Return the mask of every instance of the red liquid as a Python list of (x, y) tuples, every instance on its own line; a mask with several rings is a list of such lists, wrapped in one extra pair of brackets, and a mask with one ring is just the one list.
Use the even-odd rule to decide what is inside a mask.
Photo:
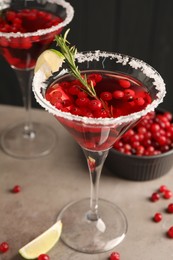
[[(144, 86), (139, 82), (125, 75), (115, 74), (108, 72), (100, 72), (87, 73), (88, 82), (92, 80), (98, 98), (102, 99), (101, 106), (93, 106), (95, 99), (84, 94), (81, 83), (76, 80), (70, 80), (70, 78), (65, 76), (55, 84), (49, 87), (45, 96), (47, 100), (59, 110), (81, 116), (85, 116), (93, 118), (106, 117), (112, 117), (114, 118), (127, 115), (143, 110), (152, 100), (145, 86)], [(96, 151), (109, 149), (114, 143), (127, 129), (133, 122), (116, 125), (106, 125), (86, 124), (79, 122), (66, 119), (61, 117), (56, 117), (68, 130), (74, 137), (81, 146), (87, 149)]]
[[(10, 65), (16, 68), (22, 69), (31, 68), (35, 66), (36, 61), (38, 57), (52, 42), (54, 38), (61, 30), (58, 30), (44, 35), (40, 35), (29, 37), (20, 37), (16, 38), (12, 37), (8, 39), (4, 37), (0, 37), (0, 51), (1, 53)], [(28, 9), (24, 9), (16, 13), (16, 12), (8, 10), (0, 17), (0, 32), (8, 33), (15, 32), (13, 33), (19, 32), (23, 33), (30, 32), (34, 32), (40, 29), (50, 28), (51, 26), (59, 24), (62, 20), (61, 18), (57, 17), (50, 13), (44, 11), (40, 11), (35, 9), (30, 10)]]

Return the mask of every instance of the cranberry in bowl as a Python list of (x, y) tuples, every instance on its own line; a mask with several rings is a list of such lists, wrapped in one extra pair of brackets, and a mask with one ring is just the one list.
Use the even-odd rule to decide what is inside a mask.
[(110, 152), (106, 161), (105, 166), (112, 172), (119, 177), (131, 180), (138, 181), (145, 181), (155, 179), (160, 177), (166, 174), (170, 171), (173, 166), (173, 117), (172, 113), (158, 108), (155, 112), (152, 112), (143, 117), (139, 123), (121, 137), (114, 145)]

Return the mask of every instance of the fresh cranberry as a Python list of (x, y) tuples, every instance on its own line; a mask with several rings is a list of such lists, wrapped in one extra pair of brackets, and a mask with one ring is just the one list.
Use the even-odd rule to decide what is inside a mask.
[(173, 117), (171, 113), (169, 112), (165, 112), (164, 115), (169, 121), (172, 121)]
[(132, 101), (135, 96), (135, 91), (131, 89), (125, 89), (124, 92), (124, 99), (128, 101)]
[(144, 126), (139, 126), (137, 130), (138, 132), (138, 133), (142, 134), (146, 134), (147, 130)]
[(138, 145), (140, 146), (136, 147), (136, 155), (141, 156), (144, 154), (145, 149), (142, 145)]
[(128, 80), (122, 79), (121, 80), (120, 78), (119, 83), (122, 88), (128, 88), (132, 85), (131, 84)]
[(164, 193), (167, 189), (166, 185), (161, 185), (159, 189), (159, 192), (163, 193), (163, 191)]
[(24, 49), (28, 49), (32, 47), (32, 43), (30, 38), (29, 37), (25, 37), (20, 39), (21, 48)]
[(100, 96), (100, 98), (104, 101), (110, 101), (112, 98), (112, 94), (111, 93), (107, 91), (108, 92), (102, 92)]
[(7, 40), (5, 37), (0, 37), (0, 45), (3, 47), (7, 47), (9, 44), (8, 38)]
[(80, 108), (73, 106), (70, 108), (70, 112), (75, 115), (81, 115), (81, 111)]
[(79, 97), (81, 98), (77, 98), (76, 101), (77, 106), (82, 107), (86, 107), (88, 105), (89, 101), (90, 100), (86, 97)]
[(16, 13), (13, 11), (7, 11), (6, 14), (6, 19), (9, 21), (13, 22), (16, 16)]
[(13, 193), (19, 193), (21, 190), (21, 186), (17, 185), (15, 185), (12, 190)]
[(166, 199), (170, 199), (172, 196), (173, 195), (171, 191), (170, 190), (166, 190), (165, 192), (164, 190), (163, 197)]
[(102, 108), (102, 104), (101, 101), (97, 100), (91, 100), (89, 103), (89, 108), (92, 110), (100, 110)]
[(167, 212), (169, 213), (173, 213), (173, 203), (170, 203), (167, 208)]
[(171, 226), (167, 232), (167, 234), (169, 238), (173, 238), (173, 226)]
[(139, 106), (143, 106), (145, 104), (145, 100), (141, 97), (139, 97), (135, 99), (135, 104)]
[(159, 200), (160, 198), (160, 194), (156, 192), (154, 192), (151, 196), (150, 200), (153, 202), (155, 202)]
[(150, 128), (151, 132), (156, 132), (160, 130), (160, 128), (159, 124), (153, 123), (151, 126), (151, 130)]
[(40, 256), (39, 254), (38, 260), (50, 260), (50, 257), (46, 254), (41, 254)]
[(86, 92), (81, 91), (79, 92), (78, 93), (78, 98), (87, 98), (88, 96)]
[(124, 92), (119, 90), (117, 90), (113, 92), (113, 97), (116, 99), (122, 99), (124, 96)]
[(120, 260), (120, 254), (117, 252), (112, 252), (109, 258), (111, 260)]
[(104, 118), (109, 117), (109, 115), (107, 111), (103, 109), (99, 109), (94, 111), (94, 115), (96, 118), (100, 118), (100, 117)]
[(0, 245), (0, 252), (3, 253), (7, 252), (9, 250), (9, 246), (7, 242), (2, 242)]
[(78, 94), (80, 91), (79, 87), (76, 85), (74, 85), (69, 88), (69, 93), (72, 95), (78, 95)]
[(155, 222), (160, 222), (162, 219), (162, 214), (161, 213), (157, 213), (153, 216), (155, 217), (153, 218)]

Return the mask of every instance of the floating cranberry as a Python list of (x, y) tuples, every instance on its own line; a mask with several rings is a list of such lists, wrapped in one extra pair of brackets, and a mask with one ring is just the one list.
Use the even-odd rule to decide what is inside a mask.
[(72, 85), (69, 89), (69, 93), (72, 95), (78, 95), (78, 94), (80, 91), (79, 86), (75, 85)]
[(92, 110), (100, 110), (102, 108), (102, 104), (101, 101), (97, 100), (91, 100), (89, 103), (89, 108)]
[(141, 97), (139, 97), (135, 99), (135, 104), (139, 106), (143, 106), (145, 104), (145, 100)]
[(167, 234), (169, 238), (173, 238), (173, 226), (171, 226), (167, 232)]
[(13, 22), (16, 16), (16, 13), (13, 11), (7, 11), (6, 14), (6, 19), (9, 21)]
[(124, 96), (124, 92), (119, 90), (117, 90), (113, 92), (113, 97), (116, 99), (122, 99)]
[(151, 196), (150, 200), (153, 202), (155, 202), (159, 200), (160, 198), (160, 194), (156, 192), (154, 192)]
[(120, 79), (119, 82), (120, 86), (123, 88), (129, 88), (131, 85), (130, 81), (124, 79)]
[(89, 103), (89, 99), (86, 97), (78, 97), (80, 98), (76, 99), (76, 102), (77, 106), (82, 107), (86, 107)]
[(0, 252), (3, 253), (7, 252), (9, 250), (9, 246), (7, 242), (2, 242), (0, 245)]
[(50, 257), (46, 254), (41, 254), (40, 256), (39, 254), (38, 260), (50, 260)]
[(112, 260), (120, 260), (120, 254), (117, 252), (112, 252), (109, 259)]
[(21, 186), (17, 185), (15, 185), (12, 190), (13, 193), (19, 193), (21, 190)]
[(5, 37), (0, 37), (0, 45), (3, 47), (7, 47), (9, 44), (8, 38), (7, 40)]
[(25, 37), (20, 39), (20, 45), (21, 43), (20, 47), (23, 49), (28, 49), (32, 47), (32, 43), (30, 38), (29, 37)]
[(166, 199), (170, 199), (172, 196), (173, 195), (171, 191), (169, 190), (165, 190), (163, 194), (163, 197)]
[(81, 91), (79, 92), (78, 93), (78, 98), (87, 98), (88, 96), (86, 92)]
[(132, 101), (134, 99), (135, 95), (135, 91), (131, 89), (125, 89), (124, 92), (124, 99), (128, 101)]
[(160, 213), (155, 213), (154, 217), (153, 218), (154, 221), (156, 222), (160, 222), (162, 219), (162, 214)]
[(70, 108), (70, 112), (75, 115), (81, 115), (81, 111), (80, 108), (73, 106)]
[(104, 92), (102, 92), (100, 96), (101, 99), (105, 101), (109, 101), (112, 100), (112, 94), (110, 92), (106, 91)]

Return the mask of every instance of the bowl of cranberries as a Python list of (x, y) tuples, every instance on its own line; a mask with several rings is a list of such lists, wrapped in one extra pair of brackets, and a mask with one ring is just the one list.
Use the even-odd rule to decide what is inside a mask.
[(134, 127), (126, 132), (114, 145), (110, 152), (106, 161), (106, 165), (109, 170), (114, 173), (118, 176), (127, 179), (137, 181), (145, 181), (155, 179), (160, 177), (164, 175), (169, 172), (173, 165), (173, 117), (172, 113), (161, 109), (159, 109), (154, 112), (152, 112), (143, 117)]

